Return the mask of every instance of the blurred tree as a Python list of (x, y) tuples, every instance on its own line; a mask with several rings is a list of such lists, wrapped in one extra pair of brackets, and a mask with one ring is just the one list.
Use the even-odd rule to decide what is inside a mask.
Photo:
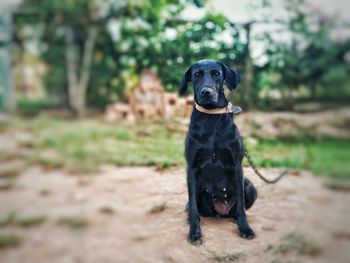
[(12, 82), (12, 61), (11, 57), (12, 51), (12, 43), (11, 39), (13, 31), (12, 24), (12, 13), (9, 8), (8, 8), (0, 2), (0, 66), (0, 109), (4, 108), (8, 113), (14, 113), (16, 109), (15, 93)]
[[(155, 0), (133, 1), (123, 1), (111, 0), (107, 1), (97, 0), (90, 1), (84, 0), (71, 1), (25, 0), (21, 7), (21, 11), (29, 10), (37, 16), (22, 16), (17, 19), (17, 27), (19, 31), (28, 29), (28, 23), (32, 30), (32, 37), (40, 39), (40, 49), (42, 56), (48, 67), (48, 73), (45, 79), (45, 84), (49, 91), (62, 97), (63, 93), (66, 103), (81, 116), (84, 112), (86, 99), (90, 105), (104, 107), (108, 102), (122, 99), (124, 93), (137, 86), (139, 73), (144, 69), (151, 69), (158, 73), (167, 90), (177, 89), (179, 81), (188, 67), (197, 60), (205, 58), (219, 59), (228, 64), (238, 65), (246, 50), (245, 45), (241, 40), (240, 29), (230, 22), (222, 15), (209, 13), (197, 21), (188, 21), (181, 17), (181, 12), (189, 5), (194, 4), (201, 7), (206, 1)], [(64, 94), (61, 90), (66, 87)]]
[[(342, 83), (348, 78), (349, 66), (345, 58), (349, 48), (349, 41), (335, 41), (329, 37), (336, 25), (335, 19), (327, 17), (310, 9), (305, 0), (284, 1), (285, 13), (273, 12), (274, 7), (269, 0), (264, 0), (254, 13), (260, 11), (264, 14), (257, 20), (244, 24), (238, 24), (227, 20), (226, 16), (208, 11), (201, 19), (189, 21), (181, 13), (191, 4), (201, 9), (207, 1), (183, 0), (75, 0), (24, 0), (19, 11), (22, 15), (30, 12), (31, 16), (25, 15), (17, 16), (15, 20), (15, 41), (24, 49), (27, 36), (35, 44), (47, 66), (48, 73), (44, 80), (47, 91), (57, 96), (80, 116), (84, 115), (85, 105), (102, 107), (111, 102), (124, 99), (126, 94), (138, 84), (139, 76), (143, 69), (150, 69), (157, 72), (167, 90), (177, 90), (179, 81), (189, 66), (197, 60), (205, 58), (217, 59), (236, 68), (242, 75), (243, 89), (239, 89), (234, 98), (246, 106), (255, 105), (259, 94), (266, 86), (280, 87), (286, 101), (292, 103), (292, 93), (304, 85), (314, 97), (328, 90), (323, 87), (337, 81)], [(262, 65), (251, 59), (249, 49), (250, 29), (261, 22), (273, 26), (269, 31), (265, 30), (260, 35), (260, 41), (264, 43), (266, 65)]]
[(345, 61), (345, 54), (350, 48), (349, 41), (337, 42), (331, 38), (331, 33), (337, 28), (337, 21), (335, 17), (325, 16), (321, 11), (312, 10), (311, 6), (304, 0), (299, 0), (287, 1), (284, 1), (284, 9), (286, 13), (276, 17), (272, 11), (274, 7), (271, 1), (264, 1), (264, 6), (260, 8), (266, 14), (262, 21), (275, 26), (275, 29), (268, 32), (263, 32), (263, 38), (266, 42), (265, 49), (265, 54), (268, 60), (268, 66), (271, 73), (280, 75), (275, 80), (275, 86), (282, 88), (282, 92), (286, 105), (292, 106), (293, 102), (293, 93), (303, 86), (307, 88), (311, 97), (315, 99), (317, 92), (316, 88), (321, 87), (326, 88), (324, 85), (324, 77), (327, 72), (334, 67), (348, 68)]
[(104, 30), (107, 22), (110, 18), (125, 14), (126, 10), (126, 4), (119, 1), (102, 1), (96, 0), (92, 1), (82, 0), (71, 1), (67, 0), (61, 1), (39, 0), (25, 0), (20, 7), (20, 12), (25, 12), (29, 11), (37, 15), (31, 17), (21, 16), (17, 21), (17, 29), (29, 29), (25, 27), (30, 22), (35, 35), (40, 38), (40, 46), (43, 58), (48, 67), (48, 74), (45, 80), (45, 84), (51, 91), (57, 88), (62, 94), (62, 87), (67, 87), (66, 97), (69, 105), (79, 116), (85, 115), (85, 105), (87, 90), (90, 83), (95, 47), (100, 31)]
[(190, 65), (198, 60), (206, 58), (216, 59), (233, 66), (242, 68), (242, 58), (246, 51), (246, 47), (241, 39), (240, 32), (238, 28), (230, 24), (226, 17), (219, 14), (210, 13), (197, 21), (187, 21), (181, 24), (177, 25), (177, 34), (173, 37), (163, 39), (161, 43), (162, 48), (157, 56), (155, 61), (157, 65), (160, 65), (158, 69), (160, 75), (163, 83), (167, 83), (167, 89), (172, 90), (177, 89), (179, 82)]
[(122, 87), (115, 90), (128, 92), (137, 85), (139, 76), (142, 70), (151, 69), (157, 73), (167, 90), (177, 90), (180, 81), (184, 73), (191, 64), (200, 59), (207, 58), (218, 59), (228, 64), (239, 65), (242, 55), (246, 51), (245, 46), (241, 41), (240, 30), (227, 21), (226, 17), (213, 13), (208, 13), (197, 21), (189, 21), (181, 17), (181, 12), (189, 5), (180, 1), (144, 1), (128, 5), (129, 14), (111, 22), (112, 36), (108, 49), (121, 73), (111, 79), (111, 84)]

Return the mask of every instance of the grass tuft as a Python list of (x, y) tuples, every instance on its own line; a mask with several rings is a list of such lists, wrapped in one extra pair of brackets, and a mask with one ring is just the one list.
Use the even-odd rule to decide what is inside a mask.
[(328, 188), (333, 190), (344, 191), (350, 191), (350, 180), (332, 179), (327, 179), (329, 180), (325, 180), (323, 184), (324, 184), (324, 186)]
[(17, 218), (18, 216), (16, 212), (12, 211), (13, 212), (8, 213), (4, 218), (0, 219), (0, 225), (1, 227), (13, 224), (16, 224)]
[(81, 229), (85, 228), (88, 224), (88, 222), (86, 218), (80, 215), (75, 215), (73, 216), (64, 216), (58, 219), (57, 222), (60, 225), (66, 226), (72, 229)]
[(99, 212), (103, 213), (104, 214), (114, 214), (115, 212), (113, 208), (108, 206), (103, 206), (99, 208)]
[[(7, 177), (15, 177), (19, 176), (21, 172), (24, 168), (24, 165), (21, 165), (17, 162), (6, 162), (6, 165), (1, 165), (0, 170), (0, 177), (4, 178)], [(5, 157), (5, 159), (2, 159), (1, 152), (0, 154), (0, 160), (5, 160), (8, 161)]]
[(0, 181), (0, 191), (5, 191), (13, 189), (15, 186), (15, 180), (11, 179), (8, 179), (4, 181)]
[(151, 208), (149, 209), (148, 213), (151, 214), (158, 213), (164, 211), (167, 207), (167, 206), (166, 202), (162, 202), (162, 203), (155, 205)]
[(18, 219), (16, 223), (20, 226), (25, 227), (30, 227), (32, 226), (39, 225), (46, 221), (46, 216), (42, 215), (34, 215), (30, 216), (24, 217)]
[(22, 216), (20, 217), (15, 211), (11, 212), (6, 216), (2, 219), (0, 221), (0, 225), (1, 227), (11, 225), (15, 225), (23, 227), (29, 227), (42, 224), (44, 221), (45, 223), (46, 217), (43, 215), (38, 215)]
[(286, 254), (294, 252), (301, 255), (316, 255), (320, 253), (321, 252), (319, 247), (314, 244), (310, 241), (305, 239), (305, 237), (300, 233), (294, 232), (285, 236), (281, 239), (281, 243), (277, 245), (270, 245), (267, 247), (267, 251), (271, 251), (277, 254)]
[(218, 262), (235, 262), (243, 258), (244, 256), (244, 254), (240, 252), (235, 252), (237, 253), (232, 253), (223, 255), (219, 255), (217, 254), (212, 257), (212, 259)]
[(293, 261), (287, 260), (283, 260), (279, 258), (273, 260), (269, 263), (302, 263), (299, 261)]
[(21, 238), (17, 235), (13, 233), (9, 233), (7, 234), (0, 234), (0, 248), (4, 248), (18, 246), (21, 242)]

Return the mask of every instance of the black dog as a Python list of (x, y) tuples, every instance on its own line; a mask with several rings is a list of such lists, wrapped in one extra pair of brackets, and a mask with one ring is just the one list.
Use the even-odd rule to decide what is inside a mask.
[(188, 135), (186, 139), (185, 152), (187, 163), (187, 182), (189, 202), (187, 206), (190, 226), (189, 235), (189, 241), (199, 245), (202, 241), (200, 222), (200, 216), (209, 217), (220, 217), (233, 218), (236, 222), (241, 236), (248, 239), (254, 238), (255, 234), (249, 225), (244, 211), (252, 206), (257, 197), (257, 191), (251, 182), (243, 176), (242, 162), (244, 155), (243, 142), (233, 121), (233, 113), (228, 109), (230, 105), (224, 95), (224, 83), (230, 90), (234, 90), (240, 81), (239, 75), (228, 66), (222, 63), (211, 60), (201, 60), (190, 67), (183, 78), (179, 92), (181, 96), (186, 92), (188, 84), (191, 81), (194, 91), (194, 98), (196, 103), (191, 116)]

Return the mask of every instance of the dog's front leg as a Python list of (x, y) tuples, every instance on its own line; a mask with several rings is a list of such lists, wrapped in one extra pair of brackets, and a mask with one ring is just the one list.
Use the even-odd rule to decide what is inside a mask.
[(235, 183), (237, 187), (236, 196), (236, 221), (238, 226), (239, 232), (241, 237), (249, 239), (253, 239), (255, 237), (255, 233), (254, 232), (250, 227), (246, 217), (245, 208), (244, 188), (243, 177), (243, 171), (241, 167), (240, 167), (236, 169), (235, 177), (236, 175), (236, 181)]
[(198, 245), (202, 243), (202, 237), (200, 223), (200, 216), (198, 211), (197, 202), (198, 188), (197, 175), (198, 169), (188, 168), (187, 171), (187, 183), (188, 191), (189, 205), (188, 212), (190, 229), (189, 230), (189, 237), (188, 237), (190, 242), (195, 245)]

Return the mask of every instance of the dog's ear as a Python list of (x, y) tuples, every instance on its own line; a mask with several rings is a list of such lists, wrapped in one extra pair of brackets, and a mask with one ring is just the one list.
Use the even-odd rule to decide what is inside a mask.
[(237, 85), (239, 84), (241, 79), (239, 74), (234, 71), (231, 67), (227, 65), (222, 63), (224, 79), (224, 82), (229, 89), (232, 90), (236, 89)]
[(191, 80), (191, 66), (186, 72), (183, 78), (182, 79), (179, 90), (179, 95), (181, 96), (185, 94), (187, 90), (188, 86), (188, 84)]

